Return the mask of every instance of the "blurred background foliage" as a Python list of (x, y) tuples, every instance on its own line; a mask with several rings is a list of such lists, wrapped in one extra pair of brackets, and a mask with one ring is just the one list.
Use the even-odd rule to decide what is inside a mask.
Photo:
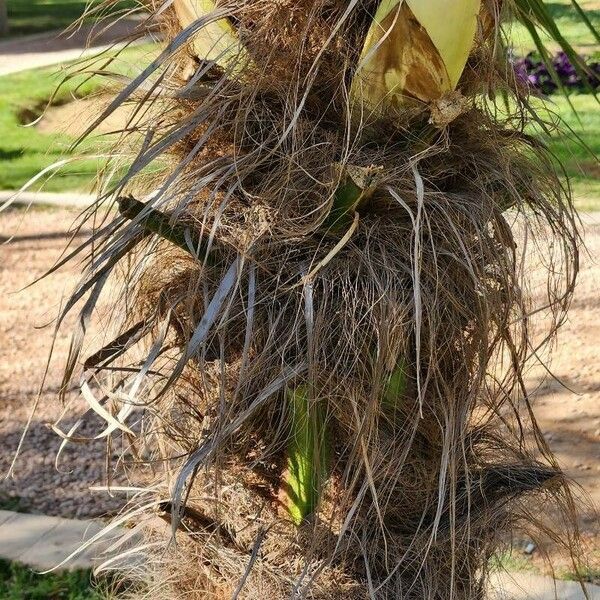
[[(83, 14), (87, 8), (93, 8), (100, 4), (102, 0), (8, 0), (8, 18), (10, 27), (9, 32), (10, 37), (40, 33), (48, 31), (65, 29)], [(114, 11), (135, 6), (134, 0), (121, 0), (115, 4)]]
[[(0, 189), (18, 189), (39, 171), (68, 154), (72, 137), (58, 133), (46, 134), (25, 125), (41, 115), (56, 86), (65, 74), (56, 67), (41, 69), (0, 77)], [(556, 70), (571, 93), (568, 101), (557, 93), (545, 99), (547, 115), (556, 123), (562, 120), (565, 126), (549, 140), (549, 145), (571, 178), (578, 206), (586, 210), (600, 210), (600, 169), (597, 158), (600, 151), (600, 107), (590, 88), (585, 86), (566, 57), (558, 52), (558, 47), (546, 38), (549, 48), (555, 52)], [(83, 13), (89, 0), (9, 0), (9, 18), (12, 36), (64, 28)], [(555, 92), (556, 85), (535, 53), (535, 45), (526, 29), (520, 23), (506, 25), (517, 71), (540, 95)], [(594, 70), (600, 71), (600, 43), (576, 14), (570, 0), (554, 0), (545, 3), (561, 31)], [(98, 160), (82, 160), (68, 165), (42, 185), (45, 191), (92, 191), (99, 164)], [(126, 75), (138, 72), (156, 55), (158, 45), (146, 44), (126, 50), (115, 64), (116, 71)], [(102, 81), (84, 81), (83, 77), (77, 77), (67, 82), (53, 100), (54, 104), (63, 104), (75, 97), (80, 97), (101, 91)], [(600, 28), (600, 0), (580, 0), (581, 5), (591, 22)], [(115, 11), (134, 6), (134, 0), (124, 0), (114, 4)], [(591, 80), (591, 87), (598, 87), (600, 80)], [(92, 0), (90, 6), (97, 5), (101, 0)], [(89, 141), (83, 148), (90, 148)]]

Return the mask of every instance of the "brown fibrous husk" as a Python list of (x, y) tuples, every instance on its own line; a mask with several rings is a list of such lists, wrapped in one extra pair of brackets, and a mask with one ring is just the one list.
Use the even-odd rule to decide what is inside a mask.
[[(578, 266), (578, 234), (569, 192), (557, 178), (552, 156), (524, 130), (531, 119), (524, 94), (500, 56), (494, 39), (480, 42), (466, 70), (457, 107), (447, 122), (429, 106), (408, 101), (387, 114), (357, 117), (348, 103), (349, 83), (377, 2), (251, 0), (222, 4), (251, 58), (244, 72), (236, 76), (193, 56), (192, 31), (180, 32), (172, 10), (153, 3), (170, 45), (148, 72), (122, 92), (118, 102), (133, 99), (143, 107), (118, 144), (130, 142), (138, 157), (111, 197), (153, 188), (148, 204), (210, 241), (210, 255), (182, 249), (156, 236), (139, 236), (143, 225), (117, 217), (113, 225), (98, 233), (98, 254), (86, 280), (95, 281), (104, 262), (122, 254), (128, 257), (117, 319), (125, 330), (138, 321), (147, 325), (143, 340), (131, 335), (112, 362), (88, 368), (99, 387), (124, 392), (141, 365), (130, 357), (134, 349), (148, 348), (142, 383), (133, 401), (131, 450), (154, 468), (152, 482), (139, 475), (157, 502), (145, 512), (168, 520), (176, 538), (160, 526), (146, 533), (155, 546), (143, 570), (141, 597), (165, 598), (484, 599), (491, 557), (516, 528), (532, 524), (533, 507), (552, 502), (567, 522), (573, 510), (569, 487), (536, 425), (523, 375), (562, 322), (571, 297)], [(284, 390), (306, 385), (312, 405), (324, 411), (330, 456), (328, 476), (316, 512), (297, 528), (282, 506), (280, 490), (290, 432), (290, 413)], [(341, 232), (326, 226), (344, 168), (378, 168), (377, 187)], [(381, 401), (388, 381), (401, 364), (407, 385), (392, 404)], [(509, 93), (514, 107), (503, 114), (482, 92)], [(530, 291), (532, 256), (538, 258), (545, 285)], [(168, 161), (163, 173), (149, 184), (144, 168), (159, 159)], [(533, 334), (529, 323), (533, 314), (544, 314), (544, 329)], [(564, 544), (570, 552), (576, 545), (575, 533)]]

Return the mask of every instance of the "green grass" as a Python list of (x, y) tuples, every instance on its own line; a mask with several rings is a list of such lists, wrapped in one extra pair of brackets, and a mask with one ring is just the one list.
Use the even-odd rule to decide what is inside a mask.
[[(18, 189), (43, 168), (64, 157), (66, 149), (73, 140), (64, 135), (45, 135), (33, 128), (24, 128), (18, 120), (25, 110), (36, 112), (51, 95), (60, 79), (53, 69), (43, 69), (0, 78), (0, 189)], [(564, 165), (571, 179), (578, 207), (587, 210), (600, 209), (600, 170), (597, 158), (600, 154), (600, 106), (591, 95), (572, 95), (571, 100), (578, 112), (579, 121), (565, 99), (557, 95), (550, 99), (549, 108), (560, 115), (573, 132), (556, 133), (549, 142), (550, 148)], [(64, 167), (43, 185), (45, 191), (60, 191), (75, 190), (87, 192), (91, 190), (99, 161), (85, 160)], [(577, 40), (577, 46), (592, 51), (596, 49), (592, 35), (580, 21), (576, 19), (569, 0), (556, 0), (547, 2), (565, 34)], [(61, 2), (34, 0), (14, 0), (13, 10), (34, 15), (45, 7), (50, 14), (57, 9), (69, 5), (74, 12), (80, 11), (85, 1), (65, 0)], [(148, 61), (148, 48), (126, 51), (118, 70), (130, 74)], [(100, 88), (101, 81), (89, 82), (78, 88), (83, 79), (77, 78), (64, 87), (58, 97), (58, 101), (67, 101), (72, 94), (84, 95)], [(600, 22), (600, 0), (581, 0), (592, 20)], [(531, 48), (531, 40), (515, 27), (515, 39), (521, 38), (525, 48)]]
[[(551, 150), (564, 167), (571, 182), (577, 207), (582, 210), (600, 210), (600, 167), (598, 160), (600, 153), (600, 103), (591, 95), (571, 95), (570, 100), (577, 113), (577, 116), (565, 98), (557, 94), (546, 100), (549, 115), (555, 122), (559, 116), (563, 123), (561, 130), (554, 132), (548, 143)], [(570, 0), (544, 0), (563, 34), (580, 53), (592, 57), (600, 57), (600, 47), (593, 35), (578, 16)], [(534, 45), (527, 31), (521, 25), (515, 25), (510, 28), (510, 37), (518, 55), (523, 55), (532, 50)], [(586, 12), (591, 21), (600, 29), (600, 0), (579, 0), (579, 4)], [(554, 50), (558, 50), (551, 42), (548, 46)]]
[[(72, 139), (62, 135), (44, 135), (31, 127), (25, 128), (19, 122), (19, 116), (26, 109), (35, 113), (51, 95), (60, 79), (53, 69), (25, 72), (0, 78), (0, 189), (18, 189), (43, 168), (63, 158)], [(594, 156), (600, 156), (600, 107), (592, 95), (573, 95), (570, 99), (577, 111), (579, 121), (563, 97), (556, 95), (551, 98), (548, 104), (549, 109), (562, 117), (565, 123), (574, 132), (555, 133), (549, 143), (551, 149), (563, 164), (571, 178), (578, 206), (585, 210), (600, 209), (600, 168)], [(65, 167), (43, 185), (44, 191), (91, 190), (99, 161), (86, 160)], [(130, 73), (141, 67), (132, 65), (144, 64), (155, 50), (148, 46), (127, 51), (117, 70)], [(58, 97), (58, 101), (67, 101), (73, 94), (84, 95), (99, 89), (100, 81), (88, 82), (79, 87), (83, 79), (77, 78), (64, 87)]]
[(592, 95), (573, 95), (569, 98), (578, 114), (573, 112), (565, 98), (558, 96), (553, 96), (551, 102), (547, 103), (548, 111), (552, 111), (561, 117), (564, 123), (560, 132), (554, 133), (549, 142), (550, 149), (564, 167), (570, 179), (573, 188), (576, 204), (581, 210), (600, 210), (600, 164), (598, 160), (600, 153), (600, 105)]
[[(566, 39), (568, 39), (579, 52), (592, 56), (598, 53), (600, 47), (590, 31), (577, 15), (570, 0), (544, 0), (557, 22), (558, 27)], [(518, 54), (525, 54), (534, 48), (530, 35), (522, 25), (513, 25), (510, 29), (510, 38)], [(580, 5), (586, 12), (591, 21), (600, 29), (600, 0), (578, 0)], [(546, 36), (541, 35), (543, 40), (547, 40)], [(553, 44), (548, 45), (553, 48)]]
[(10, 497), (4, 493), (0, 493), (0, 510), (12, 511), (16, 512), (20, 512), (22, 507), (21, 499), (18, 497)]
[[(10, 36), (33, 34), (51, 30), (61, 30), (67, 27), (83, 14), (87, 5), (98, 5), (102, 0), (8, 0), (9, 32)], [(130, 0), (119, 4), (114, 8), (117, 9), (134, 4)]]
[[(556, 162), (558, 172), (568, 177), (575, 203), (578, 209), (585, 211), (600, 211), (600, 164), (598, 160), (600, 153), (600, 103), (590, 94), (571, 94), (568, 99), (558, 94), (547, 98), (532, 98), (531, 103), (537, 114), (546, 124), (550, 134), (545, 133), (536, 125), (529, 128), (528, 133), (539, 137), (546, 145)], [(503, 113), (504, 109), (501, 103), (496, 106)]]
[[(65, 135), (54, 134), (48, 135), (42, 134), (33, 127), (25, 127), (22, 123), (24, 113), (30, 117), (39, 113), (55, 90), (63, 75), (54, 68), (46, 68), (0, 77), (0, 189), (18, 189), (44, 168), (64, 158), (74, 158), (68, 149), (73, 140)], [(64, 166), (43, 185), (43, 191), (62, 191), (73, 190), (90, 192), (100, 161), (87, 159)], [(138, 71), (141, 64), (145, 64), (156, 50), (152, 44), (128, 49), (112, 67), (114, 71), (130, 75)], [(88, 81), (81, 75), (64, 84), (54, 102), (65, 102), (74, 97), (87, 95), (99, 89), (102, 83), (98, 78)], [(77, 153), (92, 150), (91, 141), (78, 148)]]
[(497, 553), (492, 556), (489, 563), (491, 568), (496, 571), (519, 572), (526, 571), (537, 572), (537, 570), (530, 560), (525, 557), (518, 549), (513, 549)]
[(27, 567), (20, 564), (7, 561), (0, 559), (0, 599), (5, 600), (100, 600), (107, 597), (101, 585), (97, 587), (92, 582), (90, 571), (82, 570), (41, 575), (34, 572)]
[(581, 570), (578, 574), (570, 570), (559, 571), (557, 578), (569, 581), (577, 581), (581, 580), (594, 585), (600, 584), (600, 568), (586, 567)]
[[(0, 78), (0, 139), (2, 143), (0, 149), (0, 189), (18, 189), (40, 170), (63, 158), (70, 139), (60, 135), (43, 135), (31, 127), (24, 127), (21, 123), (23, 114), (35, 115), (51, 96), (54, 89), (60, 80), (59, 76), (48, 70), (30, 71)], [(86, 188), (97, 166), (96, 161), (86, 161), (81, 163), (67, 166), (48, 182), (45, 189), (49, 191)], [(59, 99), (64, 101), (76, 91), (78, 83), (83, 83), (80, 78), (68, 84), (60, 94)], [(76, 92), (80, 94), (90, 93), (96, 88), (96, 84), (86, 83)]]

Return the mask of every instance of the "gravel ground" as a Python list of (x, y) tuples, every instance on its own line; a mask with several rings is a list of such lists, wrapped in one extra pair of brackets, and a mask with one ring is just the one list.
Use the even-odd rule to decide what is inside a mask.
[[(0, 474), (7, 470), (38, 389), (50, 347), (53, 329), (51, 325), (42, 329), (34, 328), (52, 321), (62, 299), (77, 281), (77, 266), (72, 264), (23, 292), (14, 293), (44, 271), (56, 260), (66, 243), (66, 229), (76, 216), (76, 211), (55, 210), (15, 211), (0, 214), (0, 236), (16, 235), (10, 244), (0, 246), (0, 337), (6, 342), (0, 346), (0, 443), (3, 449), (0, 455)], [(589, 254), (584, 256), (580, 281), (568, 323), (563, 331), (553, 357), (553, 372), (573, 393), (554, 380), (537, 382), (538, 374), (532, 373), (532, 382), (539, 385), (534, 397), (535, 408), (541, 425), (564, 468), (583, 488), (596, 504), (600, 505), (600, 327), (600, 268), (593, 258), (600, 256), (600, 219), (586, 219), (586, 238)], [(53, 464), (60, 441), (47, 425), (55, 419), (60, 407), (56, 399), (56, 392), (60, 383), (60, 365), (64, 362), (69, 343), (68, 332), (73, 322), (73, 316), (56, 339), (55, 357), (50, 366), (47, 386), (22, 453), (17, 463), (14, 478), (0, 482), (0, 493), (21, 497), (23, 507), (29, 510), (70, 517), (95, 516), (113, 512), (121, 506), (121, 500), (99, 492), (90, 492), (89, 487), (106, 482), (104, 455), (105, 448), (102, 442), (70, 447), (64, 454), (56, 471)], [(595, 517), (591, 510), (583, 513), (583, 525), (592, 527)], [(90, 423), (84, 433), (93, 434), (96, 428)]]
[[(600, 507), (600, 266), (600, 212), (584, 218), (585, 248), (582, 252), (582, 264), (575, 295), (569, 314), (569, 320), (561, 330), (551, 361), (551, 370), (557, 379), (546, 377), (533, 396), (535, 412), (552, 450), (556, 453), (563, 469), (579, 483), (596, 506)], [(596, 520), (597, 516), (590, 511), (587, 518)]]
[[(18, 291), (44, 272), (58, 259), (68, 240), (66, 231), (76, 216), (77, 212), (55, 209), (26, 212), (18, 210), (0, 214), (0, 242), (11, 236), (15, 236), (9, 244), (0, 245), (0, 339), (4, 341), (0, 346), (0, 491), (5, 504), (12, 505), (5, 497), (19, 498), (19, 505), (23, 510), (67, 517), (94, 517), (113, 513), (122, 506), (123, 498), (113, 498), (103, 492), (90, 492), (90, 486), (105, 484), (105, 442), (99, 441), (83, 445), (68, 445), (55, 469), (54, 463), (61, 440), (48, 426), (56, 420), (61, 408), (56, 396), (61, 380), (61, 367), (66, 358), (70, 339), (68, 334), (76, 319), (70, 317), (56, 339), (54, 353), (44, 391), (20, 456), (16, 462), (13, 477), (3, 479), (10, 466), (21, 435), (37, 396), (51, 346), (54, 328), (53, 320), (61, 303), (78, 280), (77, 266), (72, 264), (26, 290)], [(97, 423), (87, 422), (79, 432), (92, 437), (98, 432)], [(73, 392), (68, 398), (79, 411), (83, 410), (83, 403)], [(64, 422), (63, 430), (67, 430), (75, 418)]]

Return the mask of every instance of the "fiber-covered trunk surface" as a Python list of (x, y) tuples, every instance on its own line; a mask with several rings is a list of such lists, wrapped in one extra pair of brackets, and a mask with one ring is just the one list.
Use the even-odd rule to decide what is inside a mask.
[[(245, 0), (213, 4), (207, 0), (179, 0), (150, 4), (169, 42), (161, 56), (118, 95), (110, 110), (130, 98), (141, 105), (115, 151), (119, 162), (129, 146), (135, 157), (127, 173), (99, 203), (121, 198), (114, 221), (97, 223), (92, 260), (75, 297), (88, 296), (82, 323), (112, 270), (125, 277), (114, 314), (123, 334), (85, 362), (80, 382), (91, 407), (108, 421), (102, 437), (124, 439), (125, 456), (153, 466), (153, 483), (141, 492), (132, 472), (132, 522), (141, 527), (158, 513), (171, 523), (177, 546), (159, 526), (147, 531), (149, 559), (140, 576), (140, 598), (483, 599), (490, 558), (515, 527), (550, 528), (538, 511), (552, 500), (567, 521), (573, 510), (568, 487), (536, 426), (521, 377), (564, 319), (577, 271), (577, 233), (568, 191), (559, 183), (551, 157), (524, 129), (532, 118), (526, 92), (507, 63), (501, 40), (501, 11), (519, 10), (520, 2), (464, 2), (465, 12), (452, 12), (455, 32), (440, 30), (440, 12), (395, 2), (323, 0)], [(523, 259), (533, 253), (547, 280), (543, 293), (531, 296)], [(65, 381), (78, 376), (82, 334), (75, 335)], [(532, 336), (527, 322), (534, 311), (547, 311), (549, 329)]]

